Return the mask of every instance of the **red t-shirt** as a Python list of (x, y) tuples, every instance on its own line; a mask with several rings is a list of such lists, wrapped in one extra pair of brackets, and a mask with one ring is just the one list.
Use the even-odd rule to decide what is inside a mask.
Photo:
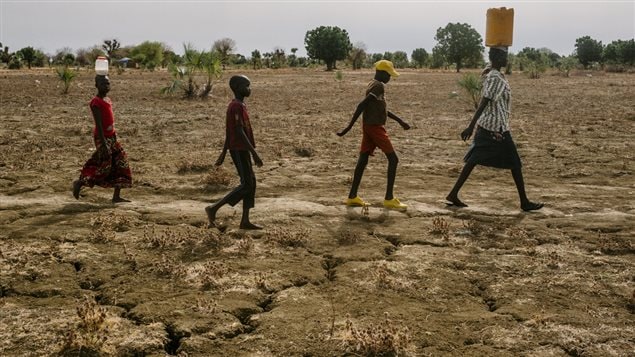
[[(91, 101), (89, 105), (91, 109), (91, 115), (92, 113), (92, 107), (96, 108), (100, 111), (102, 119), (102, 127), (105, 137), (113, 137), (116, 133), (114, 126), (114, 116), (112, 108), (112, 103), (109, 97), (102, 98), (95, 96)], [(98, 137), (97, 127), (95, 126), (93, 133), (94, 137)]]
[(238, 128), (242, 127), (251, 145), (255, 148), (255, 143), (252, 128), (250, 124), (249, 116), (245, 104), (235, 99), (228, 104), (226, 119), (226, 128), (228, 140), (228, 150), (250, 150), (244, 142), (239, 133)]

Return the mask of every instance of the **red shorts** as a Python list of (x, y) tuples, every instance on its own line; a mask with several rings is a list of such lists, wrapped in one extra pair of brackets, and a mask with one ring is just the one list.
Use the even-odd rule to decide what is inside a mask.
[(395, 151), (388, 136), (384, 126), (382, 125), (363, 125), (363, 135), (360, 152), (364, 153), (368, 152), (372, 156), (375, 148), (379, 147), (385, 154), (389, 154)]

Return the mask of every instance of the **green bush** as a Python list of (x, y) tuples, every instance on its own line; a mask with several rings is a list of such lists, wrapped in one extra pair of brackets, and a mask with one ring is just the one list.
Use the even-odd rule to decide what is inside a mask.
[(482, 82), (480, 77), (474, 73), (464, 73), (462, 77), (457, 81), (458, 84), (463, 90), (468, 99), (467, 101), (473, 105), (475, 109), (478, 108), (482, 86)]
[(64, 88), (62, 93), (67, 94), (70, 87), (70, 85), (73, 80), (77, 75), (77, 72), (74, 71), (65, 66), (61, 67), (57, 67), (59, 68), (55, 69), (59, 79), (63, 82)]

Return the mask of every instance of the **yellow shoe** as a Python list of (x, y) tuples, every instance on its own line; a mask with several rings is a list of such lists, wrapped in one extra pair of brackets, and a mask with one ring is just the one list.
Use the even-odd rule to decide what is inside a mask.
[(364, 201), (358, 196), (357, 196), (353, 198), (348, 198), (345, 202), (346, 205), (349, 206), (366, 206), (370, 205), (370, 204)]
[(408, 206), (404, 204), (403, 204), (396, 198), (394, 198), (390, 200), (384, 200), (383, 206), (388, 209), (402, 210), (406, 210)]

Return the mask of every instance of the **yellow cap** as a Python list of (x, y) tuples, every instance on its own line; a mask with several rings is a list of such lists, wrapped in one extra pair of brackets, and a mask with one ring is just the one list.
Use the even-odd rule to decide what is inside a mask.
[(399, 73), (397, 73), (393, 66), (393, 62), (386, 60), (380, 60), (374, 64), (376, 70), (380, 70), (385, 71), (391, 75), (391, 76), (395, 77), (399, 76)]

